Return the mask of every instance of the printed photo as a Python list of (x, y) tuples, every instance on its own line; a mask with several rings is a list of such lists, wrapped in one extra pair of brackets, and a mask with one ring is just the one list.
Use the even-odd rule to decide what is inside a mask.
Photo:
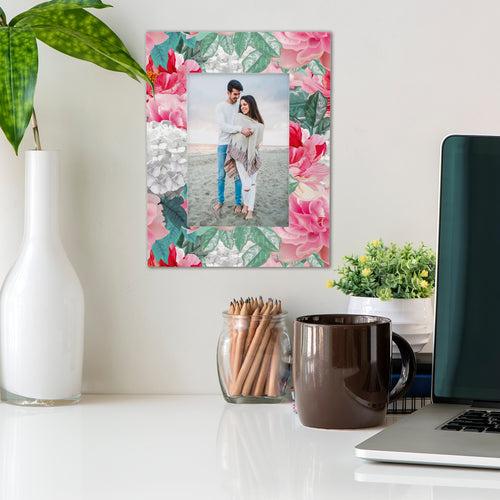
[(330, 185), (331, 123), (332, 41), (330, 32), (242, 31), (231, 32), (183, 31), (158, 31), (146, 33), (146, 70), (149, 80), (146, 91), (147, 266), (154, 268), (255, 268), (328, 267), (330, 263)]
[(289, 115), (289, 79), (287, 74), (226, 74), (194, 73), (188, 75), (187, 82), (188, 107), (187, 112), (188, 154), (187, 176), (188, 226), (236, 226), (245, 225), (273, 227), (288, 227)]

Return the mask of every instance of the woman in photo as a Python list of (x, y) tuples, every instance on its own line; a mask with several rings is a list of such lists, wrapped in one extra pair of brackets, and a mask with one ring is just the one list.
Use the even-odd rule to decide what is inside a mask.
[(226, 166), (230, 169), (230, 164), (234, 161), (242, 184), (243, 196), (243, 208), (241, 212), (245, 217), (246, 220), (252, 219), (254, 209), (256, 193), (256, 180), (258, 171), (261, 166), (261, 161), (259, 153), (259, 147), (263, 140), (264, 124), (263, 120), (254, 97), (250, 95), (245, 95), (240, 98), (239, 112), (237, 113), (234, 124), (240, 126), (242, 130), (251, 129), (252, 133), (247, 136), (241, 133), (232, 134), (228, 146), (226, 160)]

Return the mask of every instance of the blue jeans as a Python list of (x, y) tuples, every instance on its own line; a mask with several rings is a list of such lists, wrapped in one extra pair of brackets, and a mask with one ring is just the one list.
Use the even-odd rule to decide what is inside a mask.
[[(225, 181), (226, 173), (224, 169), (224, 164), (226, 156), (227, 150), (228, 145), (218, 145), (217, 150), (217, 174), (218, 202), (222, 204), (224, 203), (225, 195)], [(239, 176), (236, 176), (235, 181), (235, 205), (242, 205), (241, 198), (242, 189), (241, 182)]]

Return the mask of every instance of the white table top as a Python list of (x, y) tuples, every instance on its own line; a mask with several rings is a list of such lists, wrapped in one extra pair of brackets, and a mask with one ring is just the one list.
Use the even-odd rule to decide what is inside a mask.
[(270, 500), (377, 499), (459, 500), (500, 499), (500, 472), (486, 470), (371, 464), (354, 457), (353, 446), (375, 433), (378, 429), (354, 431), (326, 431), (303, 427), (289, 405), (228, 405), (219, 396), (86, 396), (79, 405), (59, 408), (21, 408), (0, 403), (0, 491), (2, 500), (140, 500), (159, 499), (234, 500), (261, 499)]

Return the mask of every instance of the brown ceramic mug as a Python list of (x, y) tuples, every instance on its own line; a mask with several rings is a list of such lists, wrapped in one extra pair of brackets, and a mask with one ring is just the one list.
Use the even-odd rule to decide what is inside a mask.
[[(303, 316), (296, 319), (294, 326), (293, 371), (296, 407), (302, 424), (309, 427), (328, 428), (363, 428), (382, 424), (387, 410), (387, 405), (405, 394), (415, 375), (416, 363), (415, 356), (409, 343), (396, 333), (391, 333), (391, 319), (376, 316), (340, 314)], [(401, 353), (402, 367), (401, 376), (394, 388), (390, 391), (392, 338)]]

